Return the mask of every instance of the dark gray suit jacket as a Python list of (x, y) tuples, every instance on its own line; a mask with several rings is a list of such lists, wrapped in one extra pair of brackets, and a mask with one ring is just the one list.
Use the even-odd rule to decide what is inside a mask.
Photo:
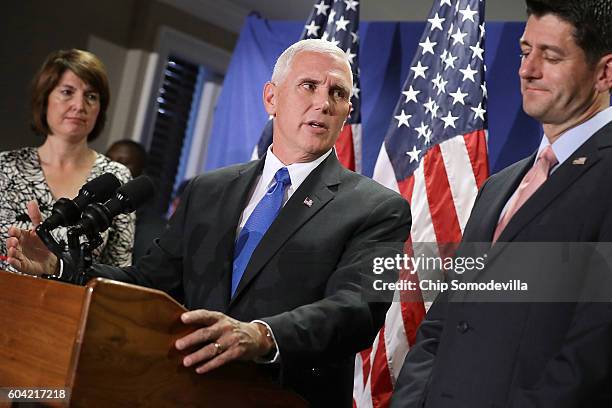
[[(282, 209), (253, 254), (234, 297), (230, 299), (231, 278), (234, 246), (239, 219), (255, 182), (263, 167), (263, 160), (221, 169), (198, 177), (187, 187), (180, 205), (168, 228), (136, 266), (124, 269), (96, 266), (92, 273), (163, 290), (174, 296), (189, 309), (203, 308), (222, 312), (242, 321), (262, 319), (271, 326), (280, 350), (280, 382), (305, 396), (315, 406), (351, 407), (354, 354), (370, 345), (383, 322), (388, 304), (365, 302), (362, 292), (362, 278), (370, 278), (372, 265), (368, 261), (374, 253), (373, 245), (382, 242), (402, 243), (409, 235), (411, 220), (408, 204), (402, 197), (367, 178), (344, 169), (332, 153), (307, 178)], [(313, 201), (311, 207), (303, 203), (307, 198)]]
[[(449, 292), (437, 298), (419, 329), (416, 346), (407, 355), (393, 397), (391, 407), (469, 408), (492, 407), (612, 407), (610, 392), (612, 369), (612, 303), (595, 303), (509, 302), (503, 303), (449, 302)], [(501, 234), (499, 241), (488, 250), (487, 268), (471, 279), (488, 281), (496, 265), (509, 264), (521, 272), (529, 260), (505, 257), (511, 242), (612, 242), (612, 123), (609, 123), (580, 147), (567, 161), (563, 163), (518, 211)], [(481, 189), (463, 235), (463, 242), (490, 242), (503, 207), (533, 163), (533, 155), (490, 177)], [(538, 259), (542, 269), (549, 273), (555, 259)], [(584, 265), (571, 271), (574, 277), (581, 277), (586, 270)], [(558, 276), (552, 273), (548, 278), (551, 285), (558, 285)]]

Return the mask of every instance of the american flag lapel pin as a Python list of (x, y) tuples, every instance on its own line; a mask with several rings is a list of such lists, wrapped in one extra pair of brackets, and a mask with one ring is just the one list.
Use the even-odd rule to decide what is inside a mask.
[(311, 207), (312, 207), (313, 203), (313, 200), (308, 197), (306, 197), (303, 202), (306, 206)]
[(572, 163), (574, 165), (584, 165), (586, 162), (587, 158), (585, 157), (580, 157), (578, 158), (573, 160)]

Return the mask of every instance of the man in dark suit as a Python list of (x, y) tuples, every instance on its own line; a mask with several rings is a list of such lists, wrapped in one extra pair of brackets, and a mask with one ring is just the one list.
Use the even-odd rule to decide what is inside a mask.
[[(544, 136), (538, 152), (491, 177), (481, 188), (465, 230), (460, 251), (471, 251), (469, 243), (488, 243), (486, 268), (459, 281), (476, 283), (498, 278), (497, 272), (525, 273), (528, 279), (546, 278), (545, 287), (555, 290), (574, 287), (566, 282), (583, 284), (593, 264), (581, 264), (565, 271), (555, 268), (563, 263), (559, 256), (550, 258), (549, 243), (610, 242), (612, 238), (612, 111), (609, 106), (612, 83), (612, 0), (527, 0), (528, 20), (520, 42), (522, 58), (519, 74), (525, 112), (542, 123)], [(606, 303), (564, 301), (554, 302), (555, 297), (545, 299), (527, 296), (528, 302), (519, 302), (520, 298), (504, 297), (507, 302), (478, 302), (484, 298), (473, 293), (448, 291), (438, 296), (420, 327), (415, 345), (405, 359), (391, 403), (391, 407), (521, 407), (612, 407), (612, 304)], [(516, 257), (520, 243), (526, 243), (536, 256)], [(572, 263), (584, 258), (569, 258)], [(590, 300), (588, 292), (582, 300)]]
[[(266, 109), (274, 118), (273, 145), (262, 160), (214, 171), (198, 177), (186, 188), (177, 211), (163, 235), (154, 242), (149, 254), (133, 267), (121, 269), (97, 264), (90, 272), (90, 276), (104, 276), (161, 289), (175, 296), (191, 310), (182, 316), (183, 323), (200, 325), (200, 329), (175, 342), (179, 350), (198, 347), (182, 361), (201, 374), (233, 360), (255, 360), (272, 373), (284, 384), (300, 393), (314, 406), (351, 407), (354, 354), (370, 345), (383, 322), (388, 303), (367, 302), (363, 286), (372, 270), (371, 259), (377, 244), (385, 242), (403, 243), (408, 237), (411, 220), (408, 204), (402, 197), (367, 178), (347, 170), (340, 165), (332, 148), (350, 111), (352, 73), (347, 57), (340, 49), (323, 40), (303, 40), (288, 48), (278, 60), (271, 80), (264, 87), (263, 98)], [(9, 262), (19, 269), (37, 274), (49, 269), (56, 270), (57, 260), (37, 255), (31, 233), (13, 229), (9, 243)], [(281, 208), (274, 220), (265, 221), (273, 202)]]

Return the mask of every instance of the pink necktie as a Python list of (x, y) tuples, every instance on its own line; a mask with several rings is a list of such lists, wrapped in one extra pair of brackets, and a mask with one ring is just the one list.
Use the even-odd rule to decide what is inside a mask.
[(542, 151), (535, 164), (526, 174), (521, 182), (515, 195), (506, 212), (498, 224), (495, 231), (493, 239), (493, 243), (495, 243), (511, 219), (518, 210), (531, 196), (546, 180), (551, 168), (558, 162), (550, 145)]

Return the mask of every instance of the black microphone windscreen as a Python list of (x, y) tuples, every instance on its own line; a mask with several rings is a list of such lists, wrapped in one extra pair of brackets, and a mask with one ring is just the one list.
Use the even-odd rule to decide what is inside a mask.
[(141, 175), (117, 189), (117, 195), (123, 196), (129, 204), (128, 211), (133, 211), (153, 196), (155, 192), (155, 187), (151, 179), (145, 175)]
[(109, 172), (97, 177), (83, 185), (79, 191), (78, 195), (73, 200), (63, 197), (57, 200), (53, 206), (52, 213), (41, 225), (43, 229), (50, 231), (60, 226), (66, 226), (73, 225), (79, 221), (82, 212), (88, 204), (99, 202), (103, 202), (109, 199), (121, 185), (120, 181), (113, 175)]
[(121, 186), (121, 182), (117, 178), (117, 177), (110, 173), (105, 173), (82, 186), (81, 191), (86, 192), (90, 197), (89, 202), (103, 202), (111, 198), (117, 189)]

